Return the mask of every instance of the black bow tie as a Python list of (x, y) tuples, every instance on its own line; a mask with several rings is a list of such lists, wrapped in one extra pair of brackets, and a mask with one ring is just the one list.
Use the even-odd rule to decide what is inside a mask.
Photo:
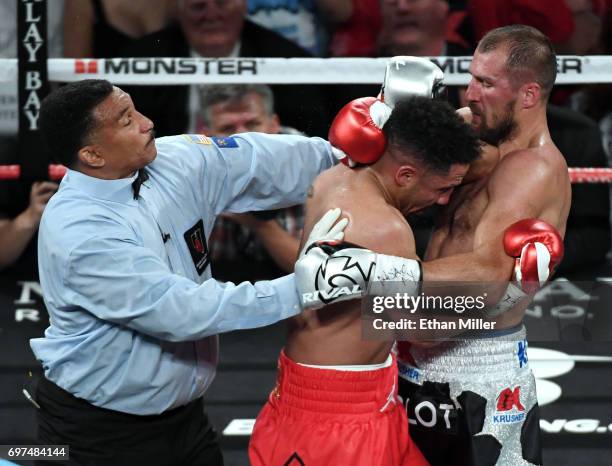
[(134, 195), (134, 199), (137, 200), (139, 199), (139, 195), (140, 189), (142, 184), (149, 179), (149, 175), (146, 169), (143, 168), (138, 170), (138, 174), (135, 180), (132, 184), (132, 187)]

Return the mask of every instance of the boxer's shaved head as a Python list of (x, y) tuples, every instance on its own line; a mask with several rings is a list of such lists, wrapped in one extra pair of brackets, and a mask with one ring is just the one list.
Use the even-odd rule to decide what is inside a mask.
[(557, 69), (555, 52), (550, 39), (534, 27), (523, 25), (512, 25), (495, 29), (486, 34), (479, 43), (477, 49), (478, 53), (488, 53), (500, 49), (505, 49), (507, 54), (505, 62), (509, 77), (516, 88), (530, 81), (538, 83), (541, 89), (541, 96), (543, 100), (547, 99), (551, 92), (556, 79)]

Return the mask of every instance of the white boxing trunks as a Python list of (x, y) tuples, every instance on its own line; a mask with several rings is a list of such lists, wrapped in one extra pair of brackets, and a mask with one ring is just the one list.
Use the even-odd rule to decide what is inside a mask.
[(539, 414), (536, 395), (535, 380), (528, 364), (526, 334), (522, 325), (495, 336), (484, 338), (449, 341), (427, 348), (400, 343), (398, 349), (399, 394), (403, 400), (409, 419), (411, 436), (432, 466), (529, 466), (542, 464), (540, 443)]

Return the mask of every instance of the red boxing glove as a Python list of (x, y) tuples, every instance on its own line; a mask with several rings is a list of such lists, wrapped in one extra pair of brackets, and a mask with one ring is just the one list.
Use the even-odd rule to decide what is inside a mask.
[(513, 224), (506, 229), (503, 240), (505, 252), (510, 256), (516, 258), (515, 269), (516, 279), (527, 293), (535, 292), (546, 282), (562, 259), (564, 251), (563, 240), (555, 228), (546, 222), (536, 219), (524, 219)]
[(336, 155), (345, 164), (352, 167), (358, 164), (370, 164), (375, 162), (383, 155), (386, 145), (386, 138), (382, 130), (391, 112), (391, 108), (381, 101), (373, 97), (366, 97), (352, 100), (342, 108), (333, 121), (329, 131), (329, 141), (337, 150)]

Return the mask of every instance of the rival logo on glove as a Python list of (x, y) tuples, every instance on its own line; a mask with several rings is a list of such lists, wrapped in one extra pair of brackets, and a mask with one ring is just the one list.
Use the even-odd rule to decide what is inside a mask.
[[(329, 242), (329, 244), (319, 243), (318, 247), (324, 250), (328, 249), (327, 253), (332, 255), (320, 265), (316, 273), (314, 286), (315, 292), (302, 293), (302, 303), (314, 303), (320, 300), (325, 306), (341, 298), (347, 299), (351, 296), (358, 298), (362, 296), (365, 290), (359, 284), (368, 283), (377, 264), (371, 260), (371, 254), (366, 256), (363, 265), (359, 260), (359, 256), (355, 257), (353, 245), (346, 243)], [(349, 255), (344, 255), (340, 252), (336, 252), (340, 246), (346, 248), (350, 248), (353, 253)]]
[(304, 293), (302, 296), (302, 300), (304, 304), (314, 303), (320, 300), (326, 305), (341, 297), (355, 295), (359, 297), (363, 294), (360, 285), (354, 285), (352, 288), (346, 287), (335, 288), (328, 291), (322, 290), (312, 293)]

